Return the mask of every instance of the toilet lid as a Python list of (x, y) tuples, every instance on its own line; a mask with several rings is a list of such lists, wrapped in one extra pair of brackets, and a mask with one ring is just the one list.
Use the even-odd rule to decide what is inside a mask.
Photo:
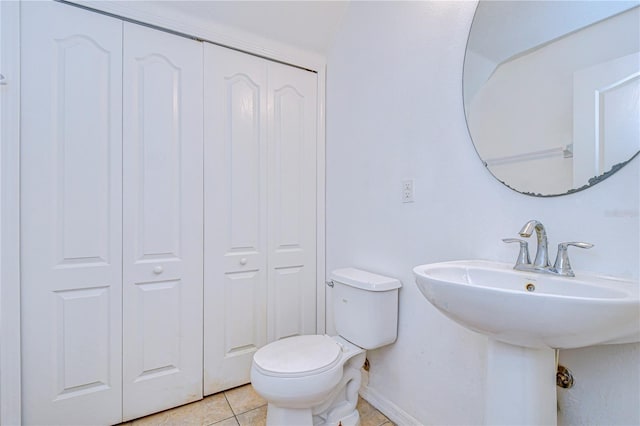
[(305, 335), (291, 337), (273, 342), (258, 350), (254, 355), (254, 362), (264, 373), (288, 376), (297, 376), (303, 374), (316, 374), (324, 371), (334, 366), (340, 358), (341, 346), (333, 339), (324, 335)]

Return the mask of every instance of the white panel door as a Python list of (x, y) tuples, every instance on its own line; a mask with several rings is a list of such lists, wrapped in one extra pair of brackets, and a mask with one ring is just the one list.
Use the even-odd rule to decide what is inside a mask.
[(202, 43), (133, 24), (125, 23), (124, 38), (123, 107), (124, 111), (123, 222), (124, 231), (123, 266), (124, 287), (123, 292), (123, 418), (127, 420), (202, 398), (202, 297), (203, 263), (202, 56)]
[(640, 53), (633, 53), (574, 72), (573, 145), (574, 181), (581, 184), (586, 182), (591, 178), (610, 171), (614, 166), (633, 157), (640, 149)]
[(243, 384), (248, 382), (253, 353), (266, 342), (266, 271), (267, 205), (266, 104), (266, 60), (210, 44), (205, 44), (205, 275), (204, 296), (205, 304), (204, 393), (209, 394)]
[(269, 208), (268, 213), (269, 246), (268, 251), (268, 342), (295, 335), (316, 333), (316, 160), (317, 74), (278, 63), (269, 62), (268, 119), (269, 126), (268, 153)]
[(122, 21), (53, 2), (22, 2), (21, 213), (22, 339), (23, 420), (25, 424), (113, 424), (121, 421), (121, 332), (122, 272), (121, 268), (122, 114)]

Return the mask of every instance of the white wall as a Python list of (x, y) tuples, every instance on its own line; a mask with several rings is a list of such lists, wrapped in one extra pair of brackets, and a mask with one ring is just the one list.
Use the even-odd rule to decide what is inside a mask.
[[(475, 2), (352, 2), (328, 58), (327, 91), (327, 269), (350, 265), (401, 278), (399, 335), (396, 344), (368, 353), (371, 364), (369, 387), (424, 424), (482, 424), (486, 338), (465, 330), (438, 313), (417, 290), (411, 272), (414, 265), (454, 259), (481, 258), (513, 262), (518, 248), (504, 245), (499, 239), (514, 236), (526, 221), (535, 217), (546, 225), (551, 244), (572, 240), (594, 242), (594, 249), (573, 252), (572, 265), (578, 272), (587, 270), (638, 279), (640, 251), (640, 170), (638, 158), (611, 178), (584, 192), (548, 199), (523, 196), (499, 184), (480, 164), (470, 140), (464, 120), (461, 81), (465, 43), (475, 6)], [(561, 421), (567, 423), (640, 424), (638, 344), (563, 351), (560, 358), (575, 374), (578, 385), (561, 396)], [(415, 178), (415, 203), (401, 204), (401, 180)]]

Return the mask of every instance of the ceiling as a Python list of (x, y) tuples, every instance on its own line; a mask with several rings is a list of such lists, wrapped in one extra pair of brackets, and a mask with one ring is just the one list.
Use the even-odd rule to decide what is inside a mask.
[(146, 9), (157, 14), (171, 16), (175, 19), (186, 18), (214, 24), (219, 27), (231, 28), (318, 54), (325, 55), (330, 47), (348, 6), (348, 1), (335, 1), (331, 0), (317, 1), (154, 1), (135, 2), (137, 8)]

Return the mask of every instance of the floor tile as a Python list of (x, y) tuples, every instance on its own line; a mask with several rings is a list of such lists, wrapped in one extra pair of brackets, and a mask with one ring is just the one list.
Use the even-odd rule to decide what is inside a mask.
[(198, 402), (171, 409), (131, 421), (133, 426), (179, 426), (177, 425), (194, 426), (200, 424), (197, 413), (200, 409)]
[(266, 405), (266, 401), (256, 393), (251, 384), (232, 389), (224, 392), (225, 395), (233, 411), (237, 415), (249, 411), (262, 406)]
[(232, 418), (229, 418), (213, 424), (208, 426), (238, 426), (238, 422), (235, 417), (230, 417)]
[(357, 408), (360, 414), (360, 426), (380, 426), (390, 421), (389, 419), (380, 412), (374, 407), (372, 406), (365, 400), (358, 396), (358, 401)]
[(240, 426), (266, 426), (267, 405), (264, 405), (260, 407), (246, 412), (237, 416), (237, 419)]
[(228, 402), (223, 393), (219, 393), (204, 398), (204, 400), (199, 404), (203, 405), (203, 420), (202, 424), (206, 425), (222, 421), (226, 419), (233, 418), (234, 414)]
[(226, 399), (223, 394), (218, 394), (207, 397), (202, 400), (135, 420), (132, 422), (132, 426), (154, 426), (158, 425), (167, 426), (190, 425), (199, 426), (212, 424), (233, 417), (234, 415)]
[[(119, 426), (255, 426), (266, 426), (267, 407), (266, 403), (254, 390), (250, 384), (206, 397), (202, 400), (125, 423)], [(364, 399), (359, 397), (357, 407), (360, 414), (360, 426), (396, 426), (392, 422)]]

